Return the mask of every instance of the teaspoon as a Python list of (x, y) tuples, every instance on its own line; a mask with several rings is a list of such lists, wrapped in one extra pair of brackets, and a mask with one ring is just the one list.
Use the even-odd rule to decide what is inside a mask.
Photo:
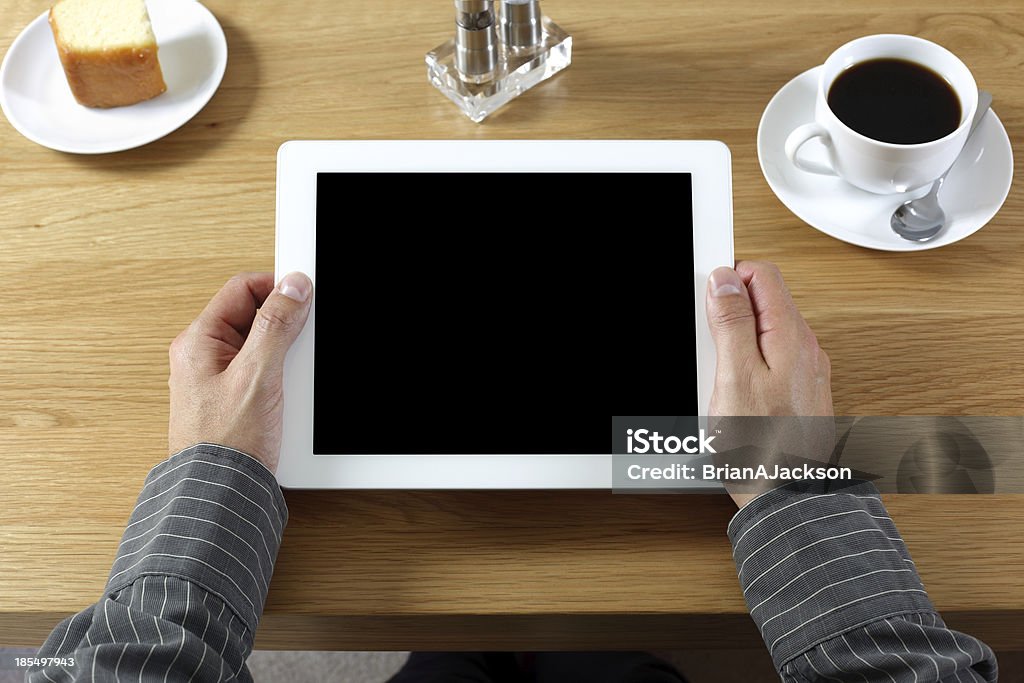
[[(925, 196), (905, 202), (895, 210), (890, 220), (890, 225), (894, 233), (907, 240), (925, 243), (938, 235), (946, 224), (946, 217), (938, 201), (938, 194), (953, 165), (935, 181), (930, 190)], [(991, 94), (985, 91), (979, 91), (977, 108), (967, 139), (969, 141), (990, 108), (992, 100)]]

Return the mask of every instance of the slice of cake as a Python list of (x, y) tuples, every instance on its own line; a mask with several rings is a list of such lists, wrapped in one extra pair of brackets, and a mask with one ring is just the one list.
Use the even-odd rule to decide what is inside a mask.
[(75, 99), (84, 106), (105, 108), (129, 105), (153, 98), (166, 90), (157, 55), (157, 45), (144, 0), (59, 0), (49, 12), (49, 20), (66, 77)]

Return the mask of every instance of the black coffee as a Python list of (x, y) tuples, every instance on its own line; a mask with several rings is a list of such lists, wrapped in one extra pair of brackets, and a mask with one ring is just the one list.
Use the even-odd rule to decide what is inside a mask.
[(929, 68), (906, 60), (891, 58), (879, 58), (858, 63), (846, 69), (836, 78), (828, 92), (828, 106), (846, 126), (867, 137), (888, 143), (903, 144), (916, 144), (936, 140), (950, 134), (960, 125), (962, 113), (959, 98), (947, 81)]

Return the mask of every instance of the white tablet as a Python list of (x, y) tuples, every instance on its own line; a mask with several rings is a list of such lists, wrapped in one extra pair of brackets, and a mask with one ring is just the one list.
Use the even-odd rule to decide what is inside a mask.
[(313, 311), (286, 361), (283, 446), (278, 477), (283, 486), (303, 488), (603, 488), (612, 483), (611, 417), (629, 415), (706, 415), (716, 360), (705, 316), (705, 282), (712, 269), (733, 263), (730, 153), (723, 143), (706, 141), (303, 141), (283, 144), (278, 155), (276, 269), (278, 278), (291, 271), (306, 271), (315, 283)]

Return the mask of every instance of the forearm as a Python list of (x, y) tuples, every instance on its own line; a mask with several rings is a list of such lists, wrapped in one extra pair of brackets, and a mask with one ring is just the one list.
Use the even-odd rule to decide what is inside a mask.
[(121, 543), (101, 601), (59, 624), (44, 644), (38, 656), (66, 661), (67, 665), (32, 669), (28, 681), (147, 679), (185, 680), (251, 680), (244, 665), (261, 615), (287, 515), (284, 500), (272, 474), (250, 456), (216, 446), (202, 445), (185, 450), (155, 467), (148, 476)]
[(948, 629), (930, 601), (903, 542), (872, 484), (865, 483), (830, 495), (805, 486), (787, 487), (760, 496), (738, 512), (728, 528), (747, 605), (783, 678), (790, 681), (849, 680), (917, 681), (996, 681), (996, 658), (985, 644), (971, 636)]

